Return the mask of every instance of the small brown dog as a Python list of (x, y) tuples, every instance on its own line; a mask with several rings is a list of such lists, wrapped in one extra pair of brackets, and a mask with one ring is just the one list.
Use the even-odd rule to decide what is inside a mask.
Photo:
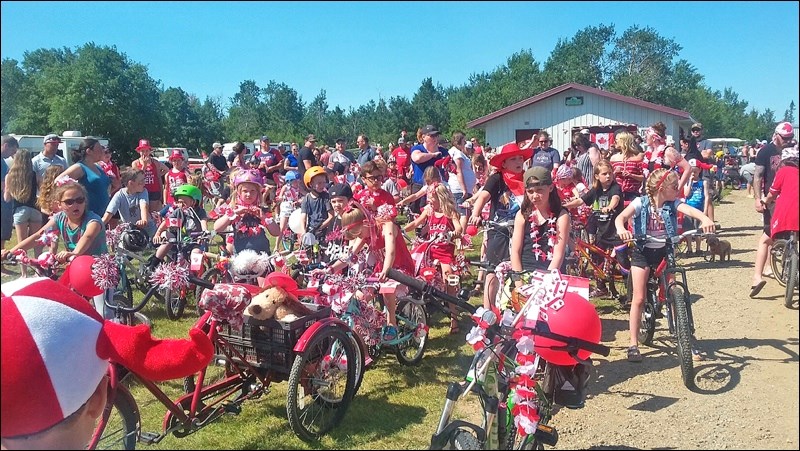
[(720, 261), (725, 261), (727, 255), (727, 261), (730, 261), (731, 257), (731, 243), (725, 240), (721, 240), (715, 236), (711, 236), (707, 238), (708, 251), (710, 254), (710, 261), (715, 261), (717, 255), (721, 256), (720, 257)]

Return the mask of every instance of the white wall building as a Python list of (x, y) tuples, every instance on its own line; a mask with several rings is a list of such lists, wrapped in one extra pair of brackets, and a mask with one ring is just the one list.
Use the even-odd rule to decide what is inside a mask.
[(468, 128), (479, 128), (485, 130), (485, 141), (494, 147), (513, 141), (520, 142), (529, 140), (533, 134), (541, 130), (547, 131), (553, 139), (551, 146), (563, 153), (570, 146), (572, 133), (585, 128), (589, 129), (592, 141), (597, 143), (599, 147), (607, 148), (609, 140), (613, 141), (613, 132), (621, 128), (639, 132), (640, 136), (644, 137), (644, 131), (651, 125), (660, 121), (666, 125), (666, 133), (674, 137), (676, 145), (681, 134), (688, 137), (690, 127), (695, 121), (687, 112), (575, 83), (569, 83), (552, 89), (467, 123)]

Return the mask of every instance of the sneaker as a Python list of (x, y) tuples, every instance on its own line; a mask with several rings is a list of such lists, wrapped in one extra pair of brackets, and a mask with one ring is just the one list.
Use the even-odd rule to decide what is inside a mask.
[(627, 349), (627, 359), (629, 362), (633, 362), (637, 363), (642, 361), (642, 357), (638, 347), (636, 346), (632, 346)]
[(604, 290), (597, 288), (593, 290), (589, 293), (590, 298), (604, 298), (608, 297), (609, 293), (607, 290)]
[(396, 339), (398, 334), (397, 329), (395, 326), (391, 325), (387, 325), (383, 327), (382, 335), (383, 341), (391, 341)]

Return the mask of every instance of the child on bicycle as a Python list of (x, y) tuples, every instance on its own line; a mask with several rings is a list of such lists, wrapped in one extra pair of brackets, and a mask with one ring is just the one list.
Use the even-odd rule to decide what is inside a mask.
[(206, 335), (195, 328), (189, 331), (190, 339), (155, 340), (147, 326), (130, 327), (104, 320), (85, 299), (58, 282), (45, 278), (27, 278), (2, 284), (2, 315), (0, 321), (3, 342), (0, 369), (3, 389), (0, 444), (3, 449), (86, 449), (92, 436), (96, 421), (106, 408), (109, 383), (107, 376), (109, 361), (121, 364), (150, 380), (159, 381), (180, 378), (196, 373), (209, 364), (215, 349)]
[(146, 232), (149, 238), (155, 234), (156, 226), (149, 212), (149, 202), (145, 188), (145, 177), (143, 171), (131, 168), (127, 168), (122, 171), (121, 176), (122, 188), (114, 194), (102, 218), (104, 223), (107, 225), (114, 215), (118, 214), (123, 223), (127, 223)]
[(309, 192), (303, 198), (300, 205), (301, 211), (301, 239), (307, 233), (313, 234), (318, 242), (321, 242), (324, 237), (327, 228), (333, 219), (333, 216), (330, 198), (326, 190), (327, 178), (327, 173), (321, 166), (313, 166), (304, 173), (304, 183)]
[[(194, 233), (207, 231), (207, 216), (205, 211), (199, 204), (201, 197), (200, 189), (193, 185), (185, 184), (178, 187), (174, 193), (175, 205), (165, 209), (164, 219), (159, 225), (152, 238), (154, 244), (161, 243), (161, 233), (167, 230), (167, 239), (176, 238), (178, 230), (182, 236), (187, 237)], [(162, 261), (172, 247), (172, 243), (167, 242), (160, 245), (148, 262), (148, 266), (151, 270), (156, 268)], [(202, 252), (195, 246), (191, 246), (191, 252)]]
[(353, 197), (353, 193), (349, 184), (345, 183), (336, 183), (329, 188), (330, 200), (334, 217), (328, 228), (328, 232), (325, 238), (326, 246), (325, 253), (328, 262), (333, 262), (346, 254), (346, 242), (344, 235), (342, 224), (342, 215), (347, 211), (354, 208), (351, 203)]
[(397, 335), (396, 306), (397, 295), (402, 295), (406, 287), (387, 279), (388, 270), (393, 268), (412, 276), (414, 272), (414, 263), (399, 228), (394, 222), (397, 210), (392, 206), (382, 206), (375, 217), (368, 217), (368, 213), (363, 207), (357, 206), (342, 214), (342, 224), (345, 239), (349, 242), (347, 255), (330, 266), (335, 272), (358, 263), (358, 257), (362, 251), (366, 251), (366, 265), (372, 268), (371, 272), (376, 275), (381, 283), (381, 291), (388, 312), (387, 325), (383, 332), (384, 341), (394, 339)]
[(88, 194), (85, 188), (72, 178), (62, 176), (56, 183), (56, 187), (53, 192), (53, 199), (58, 201), (59, 211), (51, 217), (49, 221), (36, 232), (9, 250), (2, 250), (3, 259), (9, 253), (19, 249), (27, 250), (35, 246), (44, 234), (55, 229), (64, 245), (65, 250), (56, 253), (55, 257), (58, 262), (65, 262), (78, 255), (100, 255), (108, 252), (107, 248), (104, 225), (100, 216), (87, 209), (87, 200)]
[[(451, 276), (456, 274), (456, 248), (452, 241), (454, 239), (459, 239), (462, 231), (459, 215), (451, 191), (443, 184), (437, 184), (428, 195), (428, 204), (416, 219), (403, 227), (406, 232), (414, 229), (426, 221), (430, 236), (433, 240), (430, 245), (429, 251), (431, 261), (438, 261), (440, 265), (443, 284), (447, 293), (455, 295), (458, 287), (450, 285), (448, 281)], [(455, 334), (459, 332), (457, 317), (457, 311), (455, 305), (449, 304), (451, 320), (450, 334)], [(452, 232), (452, 238), (448, 239), (447, 234)]]
[(384, 181), (384, 171), (376, 161), (368, 161), (361, 166), (361, 178), (364, 182), (365, 188), (354, 194), (354, 200), (358, 202), (374, 216), (381, 205), (390, 205), (394, 206), (396, 203), (394, 197), (386, 190), (381, 187)]
[[(299, 207), (301, 196), (300, 189), (298, 185), (299, 175), (297, 171), (288, 171), (285, 176), (284, 180), (284, 184), (281, 188), (276, 199), (279, 204), (279, 237), (283, 237), (284, 233), (291, 233), (286, 231), (288, 224), (289, 218), (294, 210)], [(280, 240), (276, 240), (275, 248), (275, 252), (279, 252)]]
[[(615, 225), (619, 238), (624, 241), (629, 241), (634, 237), (634, 233), (639, 236), (648, 235), (657, 238), (668, 238), (677, 235), (677, 213), (679, 212), (700, 221), (700, 228), (707, 233), (712, 233), (715, 229), (714, 222), (701, 211), (687, 204), (679, 199), (679, 179), (676, 172), (662, 168), (651, 172), (646, 181), (646, 195), (634, 199), (616, 218)], [(641, 362), (642, 357), (638, 347), (638, 334), (646, 290), (646, 285), (651, 269), (659, 265), (666, 255), (666, 248), (664, 244), (647, 242), (642, 248), (634, 247), (631, 256), (631, 275), (633, 288), (632, 301), (629, 320), (630, 346), (627, 351), (628, 362)], [(626, 228), (626, 223), (633, 217), (633, 233)], [(700, 355), (693, 350), (696, 356)]]
[[(614, 225), (616, 219), (623, 210), (623, 195), (620, 187), (616, 182), (612, 165), (606, 160), (600, 160), (594, 167), (594, 185), (585, 195), (564, 204), (567, 208), (584, 205), (591, 205), (594, 213), (590, 220), (594, 230), (594, 244), (613, 256), (613, 248), (620, 243)], [(604, 297), (609, 294), (604, 280), (596, 279), (596, 289), (590, 293), (590, 297)], [(597, 264), (601, 263), (603, 257), (592, 254), (592, 258)]]
[[(546, 167), (534, 166), (524, 173), (526, 192), (519, 210), (515, 216), (510, 255), (512, 271), (525, 271), (562, 269), (571, 221), (567, 209), (562, 206), (559, 196), (554, 188), (551, 173)], [(522, 285), (523, 280), (516, 280), (514, 284), (518, 287)]]
[(274, 222), (267, 208), (262, 208), (262, 198), (263, 180), (259, 171), (255, 169), (237, 170), (233, 179), (233, 190), (230, 203), (224, 214), (213, 223), (215, 232), (221, 232), (231, 226), (233, 232), (228, 239), (228, 251), (234, 255), (246, 249), (270, 255), (271, 247), (266, 232), (274, 236), (280, 236), (280, 226)]

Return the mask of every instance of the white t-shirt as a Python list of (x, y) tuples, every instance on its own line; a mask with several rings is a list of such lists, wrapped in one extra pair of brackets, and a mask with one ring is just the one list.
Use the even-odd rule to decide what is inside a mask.
[[(458, 160), (462, 160), (462, 172), (467, 191), (467, 194), (473, 193), (476, 181), (476, 176), (472, 168), (471, 161), (462, 151), (455, 147), (451, 147), (448, 152), (454, 163)], [(450, 191), (454, 194), (464, 194), (464, 192), (455, 173), (451, 173), (447, 181)]]

